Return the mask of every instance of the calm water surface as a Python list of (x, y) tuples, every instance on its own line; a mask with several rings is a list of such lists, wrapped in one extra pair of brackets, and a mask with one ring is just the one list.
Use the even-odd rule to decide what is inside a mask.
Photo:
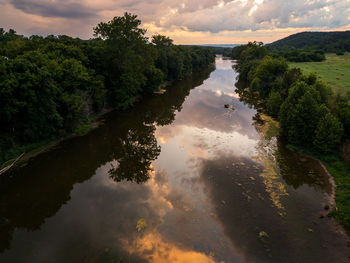
[[(241, 101), (235, 91), (234, 85), (236, 74), (232, 69), (232, 61), (217, 57), (216, 70), (208, 69), (174, 85), (166, 93), (145, 100), (129, 111), (122, 113), (112, 113), (105, 116), (103, 125), (85, 136), (64, 141), (54, 149), (30, 160), (25, 166), (15, 169), (0, 179), (0, 262), (157, 262), (336, 262), (350, 262), (350, 252), (345, 238), (326, 215), (323, 207), (327, 204), (331, 186), (321, 167), (314, 161), (302, 158), (286, 149), (275, 137), (267, 136), (255, 110)], [(225, 104), (233, 105), (234, 110), (224, 108)]]

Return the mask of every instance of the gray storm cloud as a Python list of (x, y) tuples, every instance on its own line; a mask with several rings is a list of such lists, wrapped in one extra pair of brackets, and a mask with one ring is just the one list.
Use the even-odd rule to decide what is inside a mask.
[(52, 17), (75, 18), (90, 18), (96, 16), (96, 10), (82, 3), (78, 2), (61, 1), (53, 0), (55, 1), (32, 0), (26, 1), (28, 0), (10, 0), (10, 3), (16, 8), (22, 11), (30, 14), (34, 14), (46, 17)]
[[(338, 28), (350, 25), (350, 0), (227, 0), (102, 0), (96, 1), (90, 0), (0, 0), (0, 22), (4, 25), (4, 21), (14, 20), (14, 18), (9, 19), (9, 9), (15, 17), (20, 12), (41, 17), (59, 19), (61, 24), (77, 24), (81, 27), (89, 28), (101, 21), (107, 21), (116, 15), (120, 15), (126, 11), (137, 14), (144, 23), (151, 23), (163, 30), (171, 31), (175, 29), (189, 31), (217, 33), (224, 31), (264, 30), (280, 28), (310, 28), (327, 29)], [(35, 30), (36, 24), (32, 21), (31, 28)], [(81, 29), (73, 29), (72, 31), (78, 31)], [(58, 24), (56, 31), (60, 29)], [(21, 23), (16, 21), (16, 25)]]

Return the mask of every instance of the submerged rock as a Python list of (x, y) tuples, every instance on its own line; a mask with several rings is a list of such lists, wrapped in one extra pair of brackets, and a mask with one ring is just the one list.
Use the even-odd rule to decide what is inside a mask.
[(224, 107), (230, 109), (234, 110), (234, 107), (233, 106), (229, 104), (225, 104)]

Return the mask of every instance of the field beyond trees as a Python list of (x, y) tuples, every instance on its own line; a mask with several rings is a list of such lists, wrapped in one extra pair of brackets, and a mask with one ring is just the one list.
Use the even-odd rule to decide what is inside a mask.
[(305, 74), (314, 73), (318, 75), (320, 79), (330, 86), (335, 93), (345, 94), (346, 93), (350, 93), (350, 53), (345, 53), (345, 55), (339, 56), (335, 54), (326, 54), (326, 60), (321, 62), (315, 62), (289, 63), (290, 68), (296, 67), (301, 69)]

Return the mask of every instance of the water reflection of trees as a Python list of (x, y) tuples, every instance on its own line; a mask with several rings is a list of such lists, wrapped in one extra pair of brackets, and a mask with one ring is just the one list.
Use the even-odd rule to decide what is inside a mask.
[(151, 166), (151, 162), (156, 159), (160, 152), (160, 146), (157, 145), (157, 141), (154, 135), (155, 128), (152, 124), (151, 126), (145, 126), (141, 133), (136, 133), (135, 131), (129, 130), (124, 139), (120, 138), (120, 158), (116, 160), (118, 163), (109, 170), (110, 177), (117, 182), (125, 180), (129, 181), (133, 181), (139, 183), (143, 183), (149, 179), (149, 171)]
[(296, 189), (300, 187), (305, 184), (315, 188), (315, 189), (331, 193), (332, 189), (328, 176), (322, 166), (316, 160), (306, 157), (301, 156), (296, 152), (289, 150), (281, 139), (278, 143), (278, 150), (276, 153), (276, 160), (282, 177), (288, 185), (292, 186)]
[[(296, 189), (305, 184), (306, 184), (320, 190), (330, 193), (331, 188), (328, 177), (323, 169), (317, 161), (310, 158), (300, 156), (299, 154), (288, 149), (286, 143), (283, 138), (277, 137), (277, 146), (274, 154), (280, 174), (287, 184), (292, 186)], [(258, 100), (256, 94), (247, 89), (247, 85), (243, 82), (236, 82), (236, 91), (240, 96), (240, 100), (245, 103), (250, 107), (256, 108), (258, 112), (253, 118), (254, 124), (258, 131), (261, 126), (265, 125), (264, 121), (261, 118), (261, 109), (260, 105), (262, 102)]]
[(191, 89), (201, 84), (209, 75), (213, 68), (209, 68), (197, 74), (176, 84), (163, 95), (153, 96), (144, 100), (131, 109), (121, 113), (113, 112), (105, 116), (105, 124), (87, 135), (82, 137), (77, 137), (63, 142), (49, 152), (42, 154), (31, 160), (23, 167), (12, 170), (0, 178), (0, 252), (9, 248), (13, 233), (16, 228), (22, 228), (33, 231), (39, 229), (46, 219), (55, 215), (62, 205), (70, 201), (70, 194), (74, 184), (83, 182), (91, 178), (95, 173), (96, 169), (107, 163), (116, 163), (109, 171), (111, 178), (118, 182), (125, 180), (141, 183), (148, 180), (148, 172), (151, 168), (151, 162), (161, 153), (154, 134), (156, 125), (168, 125), (175, 119), (175, 111), (180, 110), (184, 101)]
[[(222, 155), (213, 160), (202, 160), (200, 178), (205, 187), (205, 192), (209, 197), (215, 216), (221, 223), (226, 236), (230, 238), (234, 247), (244, 257), (246, 262), (336, 262), (337, 255), (333, 254), (331, 249), (320, 249), (322, 244), (325, 244), (330, 237), (326, 234), (319, 235), (320, 228), (314, 225), (312, 235), (306, 235), (311, 223), (317, 224), (314, 220), (319, 216), (314, 213), (320, 208), (313, 203), (314, 196), (305, 194), (290, 196), (293, 201), (288, 203), (288, 210), (285, 216), (280, 216), (278, 207), (272, 205), (262, 174), (264, 169), (262, 165), (249, 158)], [(310, 254), (310, 250), (318, 252)]]
[[(270, 145), (270, 148), (273, 148), (273, 152), (271, 153), (274, 157), (274, 159), (280, 175), (286, 183), (296, 189), (300, 187), (305, 184), (315, 188), (316, 190), (320, 190), (329, 193), (331, 192), (331, 186), (329, 182), (329, 179), (323, 168), (317, 161), (313, 159), (308, 157), (304, 157), (300, 155), (296, 152), (288, 149), (287, 145), (283, 138), (277, 137), (276, 145)], [(258, 112), (253, 118), (256, 129), (260, 132), (262, 126), (267, 125), (264, 120), (262, 120), (261, 116)], [(262, 145), (267, 145), (275, 143), (269, 138), (264, 137), (270, 137), (266, 134), (262, 134), (260, 139), (265, 141)], [(267, 132), (268, 134), (269, 127), (266, 127)]]
[(247, 85), (248, 84), (243, 81), (237, 81), (235, 85), (236, 88), (235, 91), (239, 96), (240, 101), (244, 102), (246, 104), (251, 108), (253, 107), (259, 111), (260, 107), (261, 109), (260, 104), (263, 103), (256, 98), (258, 98), (258, 94), (250, 90)]

